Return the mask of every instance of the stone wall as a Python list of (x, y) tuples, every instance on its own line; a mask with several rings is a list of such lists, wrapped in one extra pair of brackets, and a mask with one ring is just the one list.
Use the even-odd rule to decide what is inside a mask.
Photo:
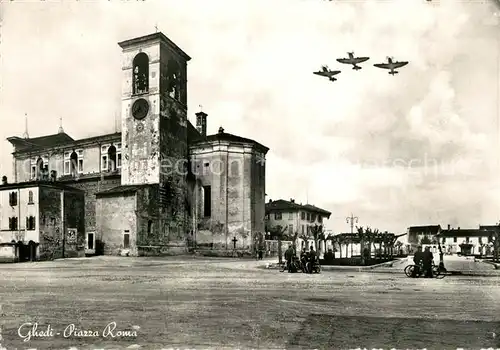
[[(102, 253), (109, 255), (125, 255), (138, 256), (137, 244), (136, 193), (128, 193), (119, 193), (112, 195), (110, 194), (97, 198), (96, 207), (98, 214), (96, 218), (96, 239), (101, 242)], [(124, 247), (124, 234), (129, 234), (129, 248)]]
[(84, 191), (85, 195), (85, 203), (84, 212), (85, 222), (84, 232), (88, 233), (91, 232), (95, 232), (96, 241), (95, 246), (97, 254), (102, 253), (102, 242), (98, 240), (96, 229), (96, 192), (107, 190), (116, 187), (120, 185), (121, 179), (119, 174), (114, 174), (110, 175), (97, 176), (92, 178), (76, 180), (68, 180), (64, 182), (67, 185)]
[(50, 187), (40, 187), (39, 192), (39, 203), (40, 220), (39, 224), (40, 232), (40, 242), (38, 254), (40, 260), (50, 260), (64, 257), (63, 256), (63, 241), (62, 229), (63, 225), (62, 214), (61, 190)]
[(64, 229), (66, 236), (64, 242), (64, 257), (83, 257), (85, 254), (85, 242), (86, 238), (85, 231), (85, 194), (82, 192), (72, 192), (64, 191)]
[[(40, 232), (40, 244), (38, 248), (39, 260), (48, 260), (66, 257), (79, 257), (84, 256), (84, 242), (85, 238), (84, 215), (84, 193), (76, 191), (70, 191), (48, 186), (40, 186), (39, 191), (39, 203), (40, 218), (39, 222)], [(68, 229), (76, 229), (76, 233), (73, 235), (69, 233)], [(64, 212), (62, 209), (64, 202)]]

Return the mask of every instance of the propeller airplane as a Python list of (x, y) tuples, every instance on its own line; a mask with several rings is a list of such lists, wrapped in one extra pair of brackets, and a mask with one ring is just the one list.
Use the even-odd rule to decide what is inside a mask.
[(404, 61), (393, 61), (393, 57), (387, 57), (388, 62), (384, 63), (374, 64), (374, 66), (379, 68), (386, 69), (390, 69), (389, 74), (393, 75), (393, 76), (399, 72), (394, 69), (400, 68), (408, 64), (410, 62)]
[(332, 80), (332, 82), (337, 80), (334, 76), (342, 72), (340, 71), (333, 71), (328, 68), (328, 66), (324, 65), (320, 71), (313, 72), (313, 74), (320, 75), (318, 76), (328, 77), (331, 82)]
[(358, 64), (366, 61), (370, 58), (368, 57), (356, 57), (354, 56), (354, 52), (348, 52), (348, 58), (341, 58), (337, 59), (338, 63), (353, 65), (353, 69), (357, 71), (363, 68), (358, 65)]

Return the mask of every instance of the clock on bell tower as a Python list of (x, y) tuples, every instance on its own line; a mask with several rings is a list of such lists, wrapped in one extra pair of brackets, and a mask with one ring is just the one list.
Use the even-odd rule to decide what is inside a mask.
[(170, 172), (174, 172), (174, 167), (188, 157), (187, 134), (187, 94), (186, 85), (187, 63), (191, 58), (162, 33), (158, 32), (153, 34), (124, 41), (119, 43), (123, 53), (122, 104), (122, 168), (121, 181), (122, 185), (157, 184), (161, 185), (179, 175), (166, 172), (165, 167), (171, 168)]

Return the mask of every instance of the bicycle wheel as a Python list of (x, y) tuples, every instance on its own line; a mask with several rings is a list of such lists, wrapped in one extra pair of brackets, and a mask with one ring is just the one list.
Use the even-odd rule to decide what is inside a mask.
[(411, 277), (413, 276), (414, 268), (415, 270), (415, 265), (407, 265), (409, 266), (405, 267), (404, 272), (407, 277)]
[(280, 265), (280, 272), (284, 272), (286, 269), (286, 263), (284, 263)]

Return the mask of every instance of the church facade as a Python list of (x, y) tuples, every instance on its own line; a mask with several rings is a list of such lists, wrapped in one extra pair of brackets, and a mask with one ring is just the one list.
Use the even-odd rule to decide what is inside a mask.
[[(70, 188), (83, 195), (83, 210), (74, 215), (83, 215), (83, 224), (75, 236), (81, 238), (80, 253), (140, 256), (184, 253), (191, 247), (226, 250), (251, 250), (257, 237), (264, 233), (265, 201), (265, 158), (269, 149), (256, 141), (228, 133), (221, 127), (217, 134), (207, 135), (207, 113), (196, 112), (196, 128), (187, 118), (187, 63), (191, 58), (161, 32), (118, 43), (123, 51), (122, 80), (121, 132), (77, 140), (69, 136), (61, 128), (57, 134), (34, 138), (24, 137), (11, 137), (7, 140), (13, 145), (14, 181), (0, 186), (0, 193), (18, 187), (48, 185)], [(0, 245), (26, 239), (23, 217), (16, 220), (21, 224), (15, 227), (3, 221), (7, 214), (1, 216)], [(40, 238), (33, 234), (28, 238), (38, 246), (37, 251), (45, 251)], [(59, 235), (63, 243), (68, 232), (62, 224), (53, 235)], [(10, 205), (3, 205), (0, 210), (12, 212)], [(43, 213), (36, 213), (33, 220), (38, 221)], [(56, 256), (63, 250), (52, 247)], [(38, 236), (46, 235), (40, 227)]]

